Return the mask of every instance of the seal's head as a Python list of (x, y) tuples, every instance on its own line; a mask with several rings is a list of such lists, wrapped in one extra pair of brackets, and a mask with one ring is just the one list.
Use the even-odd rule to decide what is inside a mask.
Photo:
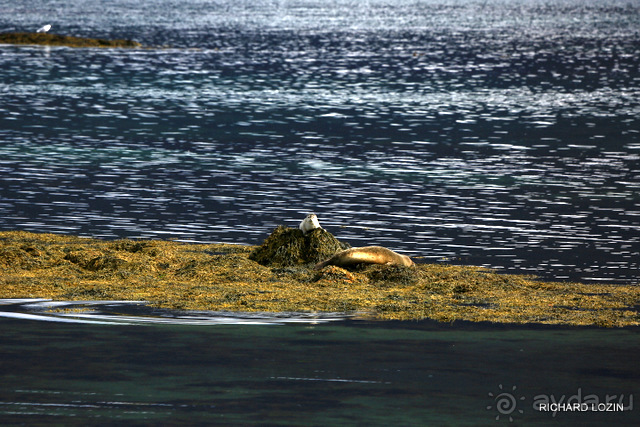
[(316, 215), (312, 213), (313, 214), (308, 214), (305, 218), (300, 224), (299, 226), (300, 230), (302, 230), (304, 234), (306, 234), (314, 229), (318, 228), (322, 228), (319, 223), (318, 219)]

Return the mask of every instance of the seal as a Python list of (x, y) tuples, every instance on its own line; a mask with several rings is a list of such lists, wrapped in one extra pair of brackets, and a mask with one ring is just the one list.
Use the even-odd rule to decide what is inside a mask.
[(312, 213), (307, 215), (304, 220), (300, 223), (299, 227), (303, 232), (303, 234), (306, 234), (314, 229), (318, 228), (322, 228), (319, 223), (318, 219), (316, 215)]
[(314, 269), (319, 270), (328, 265), (333, 265), (341, 267), (351, 266), (357, 264), (363, 263), (368, 264), (390, 264), (408, 266), (414, 265), (413, 261), (407, 256), (399, 254), (389, 249), (378, 246), (367, 246), (369, 247), (353, 248), (338, 252), (330, 258), (315, 265)]

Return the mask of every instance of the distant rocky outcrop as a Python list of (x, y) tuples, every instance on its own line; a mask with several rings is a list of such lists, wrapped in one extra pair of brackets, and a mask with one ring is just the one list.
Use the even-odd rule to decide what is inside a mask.
[(0, 44), (36, 45), (79, 47), (126, 48), (138, 48), (143, 46), (139, 43), (131, 40), (111, 40), (88, 38), (60, 35), (49, 33), (17, 33), (13, 32), (11, 33), (0, 33)]

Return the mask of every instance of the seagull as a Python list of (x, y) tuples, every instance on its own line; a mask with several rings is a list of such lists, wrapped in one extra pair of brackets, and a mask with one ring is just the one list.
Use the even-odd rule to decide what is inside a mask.
[(45, 25), (39, 29), (38, 28), (37, 33), (44, 33), (48, 32), (51, 28), (51, 26), (52, 25), (49, 24)]

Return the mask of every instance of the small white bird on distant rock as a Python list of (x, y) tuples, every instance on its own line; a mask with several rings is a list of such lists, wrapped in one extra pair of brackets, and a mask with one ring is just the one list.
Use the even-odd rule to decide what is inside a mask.
[(36, 31), (39, 33), (44, 33), (48, 32), (51, 28), (51, 26), (52, 25), (49, 24), (45, 25)]

